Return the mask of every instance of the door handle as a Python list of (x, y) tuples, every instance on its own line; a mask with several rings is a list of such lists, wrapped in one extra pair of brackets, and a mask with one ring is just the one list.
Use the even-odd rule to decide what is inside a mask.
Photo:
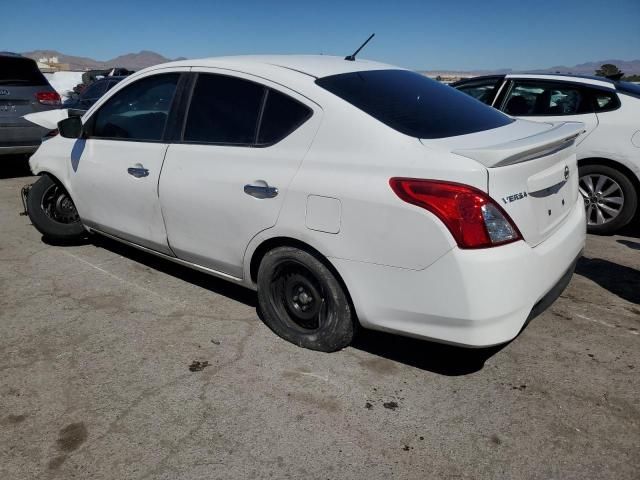
[(134, 167), (129, 167), (127, 170), (128, 173), (136, 178), (140, 178), (145, 177), (149, 175), (149, 170), (143, 167), (143, 165), (139, 163), (138, 163), (133, 166)]
[(244, 190), (245, 193), (256, 198), (261, 199), (273, 198), (277, 196), (279, 192), (277, 187), (269, 186), (267, 182), (263, 180), (256, 180), (254, 183), (245, 185)]

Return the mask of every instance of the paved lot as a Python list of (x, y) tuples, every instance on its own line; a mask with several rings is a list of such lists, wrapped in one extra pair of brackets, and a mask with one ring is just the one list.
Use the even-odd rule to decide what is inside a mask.
[[(47, 245), (25, 217), (19, 216), (18, 188), (29, 181), (23, 168), (15, 161), (0, 172), (0, 478), (4, 480), (44, 478), (78, 479), (353, 478), (588, 478), (637, 479), (640, 466), (640, 232), (632, 229), (624, 236), (589, 238), (586, 253), (567, 291), (551, 309), (533, 321), (517, 339), (500, 350), (472, 351), (374, 333), (365, 334), (356, 346), (331, 355), (299, 349), (277, 338), (257, 319), (255, 294), (105, 240), (65, 247)], [(201, 372), (188, 370), (193, 361), (210, 362)]]

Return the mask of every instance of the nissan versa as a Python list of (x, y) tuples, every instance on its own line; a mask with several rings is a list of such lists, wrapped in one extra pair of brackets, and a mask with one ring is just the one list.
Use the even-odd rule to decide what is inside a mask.
[(71, 240), (92, 231), (256, 290), (264, 321), (276, 334), (302, 347), (331, 352), (350, 344), (358, 326), (468, 346), (490, 346), (514, 339), (529, 318), (552, 302), (567, 284), (585, 242), (585, 212), (579, 192), (574, 140), (585, 130), (581, 123), (544, 123), (516, 120), (456, 90), (413, 72), (380, 63), (323, 56), (252, 56), (180, 61), (152, 67), (124, 79), (81, 117), (68, 117), (57, 124), (60, 134), (47, 140), (30, 160), (31, 170), (41, 178), (26, 192), (28, 212), (35, 227), (50, 239)]

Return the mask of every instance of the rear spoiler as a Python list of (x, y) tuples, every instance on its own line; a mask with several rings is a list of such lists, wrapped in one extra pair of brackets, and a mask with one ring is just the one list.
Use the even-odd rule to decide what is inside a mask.
[(572, 146), (579, 135), (585, 132), (584, 124), (579, 122), (567, 122), (565, 123), (554, 123), (552, 128), (538, 134), (508, 142), (484, 147), (452, 150), (452, 153), (475, 160), (490, 168), (511, 165), (550, 155)]

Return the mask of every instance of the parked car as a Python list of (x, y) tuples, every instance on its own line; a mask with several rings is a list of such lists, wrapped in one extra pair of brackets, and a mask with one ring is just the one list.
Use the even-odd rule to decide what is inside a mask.
[(588, 229), (591, 233), (608, 234), (613, 233), (630, 222), (636, 213), (640, 186), (640, 85), (598, 77), (585, 77), (569, 75), (511, 74), (471, 78), (451, 84), (456, 88), (487, 104), (518, 118), (541, 121), (579, 121), (585, 124), (585, 133), (577, 141), (577, 155), (580, 174), (580, 189), (587, 212)]
[(359, 326), (469, 346), (488, 346), (514, 339), (527, 320), (554, 300), (567, 285), (585, 242), (585, 213), (579, 193), (574, 141), (584, 127), (581, 123), (546, 124), (513, 119), (461, 93), (416, 73), (380, 63), (323, 56), (263, 56), (180, 61), (146, 69), (122, 81), (98, 101), (82, 118), (70, 117), (58, 123), (60, 134), (45, 143), (29, 162), (34, 173), (41, 176), (27, 194), (28, 213), (35, 227), (47, 237), (69, 241), (90, 232), (100, 233), (178, 263), (256, 290), (264, 322), (278, 335), (298, 345), (328, 352), (349, 344)]
[(31, 153), (37, 149), (41, 142), (42, 137), (47, 134), (48, 130), (22, 119), (22, 115), (58, 108), (60, 104), (60, 96), (51, 86), (38, 68), (34, 60), (15, 54), (7, 52), (0, 52), (0, 155), (8, 154)]
[(109, 76), (96, 81), (87, 87), (78, 95), (73, 98), (70, 98), (63, 103), (62, 108), (82, 110), (87, 110), (104, 94), (127, 76)]

